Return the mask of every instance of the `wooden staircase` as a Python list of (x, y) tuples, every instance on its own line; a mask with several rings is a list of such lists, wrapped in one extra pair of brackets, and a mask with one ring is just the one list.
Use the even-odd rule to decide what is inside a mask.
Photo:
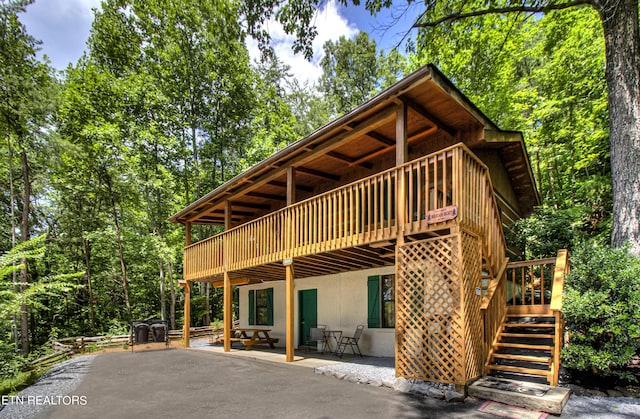
[(524, 313), (511, 313), (507, 312), (507, 316), (500, 330), (487, 362), (486, 369), (491, 376), (535, 383), (554, 385), (554, 370), (559, 367), (554, 365), (556, 326), (556, 319), (549, 308), (546, 314), (543, 306), (538, 306), (542, 309), (538, 314)]
[(502, 403), (550, 413), (556, 415), (560, 415), (570, 396), (570, 389), (557, 386), (559, 362), (559, 351), (561, 346), (562, 326), (560, 316), (552, 310), (550, 305), (532, 305), (528, 306), (511, 306), (507, 308), (506, 316), (500, 328), (493, 346), (490, 351), (485, 370), (488, 374), (475, 382), (468, 389), (470, 395), (483, 399), (493, 400)]

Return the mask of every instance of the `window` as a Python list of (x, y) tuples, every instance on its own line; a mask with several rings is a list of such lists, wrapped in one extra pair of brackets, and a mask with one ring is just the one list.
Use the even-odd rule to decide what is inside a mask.
[(368, 328), (393, 328), (395, 325), (395, 292), (394, 288), (395, 282), (395, 275), (391, 274), (392, 275), (372, 276), (368, 278)]
[(249, 290), (249, 300), (248, 309), (249, 307), (248, 321), (249, 325), (266, 325), (273, 326), (273, 288), (266, 288), (268, 289)]

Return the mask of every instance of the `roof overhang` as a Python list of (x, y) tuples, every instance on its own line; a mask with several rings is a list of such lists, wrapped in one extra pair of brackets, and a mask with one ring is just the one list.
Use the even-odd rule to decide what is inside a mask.
[(465, 141), (471, 147), (491, 144), (497, 147), (506, 147), (510, 150), (503, 158), (510, 155), (520, 161), (519, 169), (513, 169), (512, 174), (528, 176), (519, 192), (527, 196), (521, 201), (527, 206), (539, 201), (529, 166), (529, 162), (521, 135), (502, 131), (472, 103), (433, 65), (427, 65), (401, 80), (352, 111), (322, 127), (306, 137), (291, 144), (223, 184), (170, 217), (170, 222), (224, 225), (224, 206), (226, 201), (233, 201), (233, 224), (239, 224), (284, 206), (287, 169), (295, 168), (301, 179), (295, 184), (302, 194), (316, 194), (352, 180), (356, 168), (363, 177), (382, 169), (376, 166), (378, 160), (394, 155), (396, 113), (402, 105), (408, 108), (409, 140), (413, 147), (428, 147), (427, 142), (440, 143)]

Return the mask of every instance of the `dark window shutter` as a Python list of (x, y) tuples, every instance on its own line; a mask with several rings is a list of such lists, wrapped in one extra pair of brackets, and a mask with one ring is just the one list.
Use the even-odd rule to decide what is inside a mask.
[(369, 276), (368, 279), (368, 328), (380, 328), (380, 276)]
[(273, 288), (269, 288), (266, 290), (267, 294), (267, 325), (273, 326), (274, 323), (273, 318)]
[(249, 311), (248, 316), (248, 324), (250, 325), (254, 325), (255, 323), (255, 291), (253, 290), (249, 290), (248, 294), (249, 294), (248, 298), (249, 302), (248, 307)]

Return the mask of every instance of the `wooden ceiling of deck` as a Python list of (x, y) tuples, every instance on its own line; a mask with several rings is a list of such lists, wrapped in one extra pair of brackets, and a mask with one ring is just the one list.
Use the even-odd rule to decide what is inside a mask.
[[(368, 246), (362, 246), (308, 256), (295, 259), (294, 271), (296, 279), (301, 278), (313, 277), (385, 266), (390, 266), (394, 264), (395, 254), (387, 247), (375, 248)], [(236, 281), (247, 280), (243, 283), (258, 283), (285, 279), (285, 267), (280, 263), (272, 263), (229, 273), (230, 278)], [(210, 282), (217, 286), (223, 286), (223, 275), (217, 275), (202, 280), (199, 282)]]

